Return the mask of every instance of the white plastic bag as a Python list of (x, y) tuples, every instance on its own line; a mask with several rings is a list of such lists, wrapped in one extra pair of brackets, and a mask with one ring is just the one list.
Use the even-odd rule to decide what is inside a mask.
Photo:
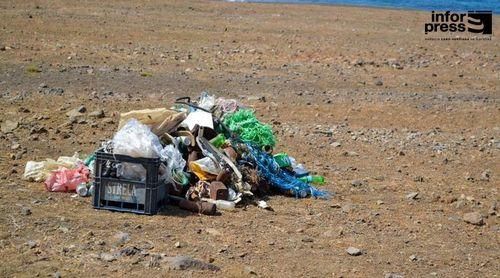
[(25, 170), (23, 175), (23, 179), (38, 182), (46, 180), (50, 176), (53, 171), (57, 170), (62, 167), (69, 169), (73, 169), (77, 167), (77, 165), (84, 162), (78, 158), (78, 153), (76, 153), (71, 157), (65, 156), (61, 156), (55, 161), (52, 159), (48, 158), (44, 161), (37, 162), (35, 161), (28, 161), (25, 167)]
[(215, 104), (216, 99), (214, 95), (210, 95), (206, 92), (202, 92), (202, 93), (200, 96), (198, 103), (198, 107), (202, 108), (206, 110), (210, 111)]
[(135, 119), (131, 119), (113, 136), (113, 142), (114, 148), (113, 153), (118, 154), (127, 155), (132, 157), (153, 158), (159, 157), (159, 153), (163, 148), (158, 137), (151, 131), (149, 127), (141, 123)]

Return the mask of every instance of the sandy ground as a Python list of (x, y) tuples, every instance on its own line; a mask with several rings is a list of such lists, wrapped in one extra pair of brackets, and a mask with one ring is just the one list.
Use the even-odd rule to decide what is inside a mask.
[[(119, 1), (0, 1), (0, 119), (2, 126), (0, 168), (0, 275), (5, 277), (44, 276), (195, 276), (332, 277), (451, 277), (497, 277), (500, 272), (500, 228), (497, 205), (499, 201), (500, 97), (499, 18), (495, 15), (492, 41), (426, 41), (422, 26), (431, 17), (425, 12), (326, 6), (254, 4), (155, 0), (142, 3)], [(223, 97), (232, 97), (254, 106), (260, 119), (271, 124), (279, 139), (278, 150), (287, 152), (312, 171), (326, 176), (328, 183), (321, 187), (337, 194), (330, 201), (272, 196), (269, 201), (274, 213), (250, 206), (216, 216), (200, 216), (168, 206), (163, 214), (150, 217), (93, 210), (90, 198), (72, 198), (70, 194), (47, 193), (42, 185), (21, 180), (25, 162), (75, 153), (88, 154), (115, 132), (119, 113), (133, 109), (169, 106), (176, 97), (198, 95), (203, 89)], [(169, 257), (183, 255), (219, 266), (221, 270), (171, 270)], [(70, 124), (66, 112), (83, 104), (88, 112), (84, 122)], [(361, 256), (350, 256), (345, 250), (351, 246), (362, 250)], [(103, 109), (105, 118), (91, 118), (90, 112)], [(7, 123), (19, 126), (10, 133)]]

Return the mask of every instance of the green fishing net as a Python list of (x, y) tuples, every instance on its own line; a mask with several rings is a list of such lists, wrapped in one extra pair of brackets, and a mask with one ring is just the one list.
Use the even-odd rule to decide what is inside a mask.
[(251, 142), (256, 144), (261, 147), (266, 145), (274, 147), (276, 142), (271, 127), (268, 125), (263, 124), (257, 120), (252, 110), (248, 109), (243, 109), (234, 113), (226, 115), (224, 119), (224, 124), (233, 132), (239, 135), (240, 139), (247, 142)]

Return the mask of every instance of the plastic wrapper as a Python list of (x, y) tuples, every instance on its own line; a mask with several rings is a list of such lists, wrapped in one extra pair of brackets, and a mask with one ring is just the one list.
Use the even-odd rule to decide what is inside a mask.
[(89, 182), (89, 169), (85, 165), (81, 164), (75, 169), (69, 169), (63, 168), (59, 170), (53, 172), (49, 178), (45, 182), (45, 184), (47, 191), (56, 192), (62, 192), (75, 191), (79, 184)]
[(190, 162), (189, 166), (191, 171), (201, 180), (215, 180), (217, 176), (220, 172), (221, 171), (220, 169), (213, 160), (207, 157), (194, 161)]
[(142, 181), (143, 183), (146, 179), (146, 169), (140, 164), (124, 162), (117, 165), (117, 177), (130, 180)]
[(149, 127), (141, 123), (135, 119), (131, 119), (113, 136), (113, 153), (118, 154), (127, 155), (132, 157), (143, 158), (158, 158), (160, 152), (163, 148), (159, 139), (150, 129)]
[(210, 111), (215, 104), (216, 100), (215, 96), (214, 95), (210, 95), (206, 92), (202, 92), (198, 102), (198, 107), (202, 108), (206, 110)]
[(143, 124), (148, 125), (151, 129), (152, 132), (159, 136), (161, 136), (167, 132), (169, 132), (174, 129), (181, 122), (186, 118), (186, 112), (180, 112), (164, 108), (155, 108), (157, 109), (152, 109), (136, 110), (125, 113), (120, 114), (119, 129), (125, 126), (128, 121), (132, 119), (136, 119)]
[(162, 149), (159, 154), (162, 161), (164, 161), (166, 168), (165, 174), (162, 178), (166, 181), (170, 183), (174, 181), (172, 175), (172, 173), (176, 172), (183, 171), (186, 165), (186, 161), (183, 159), (182, 155), (178, 149), (173, 145), (168, 145)]
[(72, 157), (64, 156), (59, 157), (56, 161), (52, 159), (47, 159), (44, 161), (37, 162), (35, 161), (28, 161), (25, 167), (25, 170), (23, 175), (23, 179), (38, 182), (43, 181), (50, 177), (53, 171), (57, 170), (62, 167), (69, 169), (73, 169), (84, 162), (78, 158), (78, 153), (75, 153)]

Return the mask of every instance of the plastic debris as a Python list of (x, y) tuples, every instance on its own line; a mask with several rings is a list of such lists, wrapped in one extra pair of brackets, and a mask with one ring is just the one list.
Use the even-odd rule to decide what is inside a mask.
[(81, 164), (75, 169), (66, 169), (64, 168), (60, 170), (54, 171), (51, 175), (45, 182), (45, 184), (47, 191), (56, 192), (62, 192), (75, 191), (78, 185), (82, 183), (87, 183), (89, 180), (89, 169), (85, 165)]
[(224, 119), (224, 123), (230, 130), (238, 135), (241, 140), (255, 144), (256, 144), (260, 147), (269, 146), (274, 147), (276, 142), (274, 135), (270, 126), (263, 124), (257, 120), (252, 110), (244, 109), (228, 115)]
[(78, 164), (83, 163), (78, 157), (78, 153), (75, 153), (72, 157), (64, 156), (59, 157), (56, 161), (52, 159), (47, 159), (44, 161), (37, 162), (35, 161), (28, 161), (26, 165), (24, 170), (23, 179), (37, 182), (44, 181), (51, 176), (52, 172), (62, 167), (68, 169), (72, 169), (77, 168)]

